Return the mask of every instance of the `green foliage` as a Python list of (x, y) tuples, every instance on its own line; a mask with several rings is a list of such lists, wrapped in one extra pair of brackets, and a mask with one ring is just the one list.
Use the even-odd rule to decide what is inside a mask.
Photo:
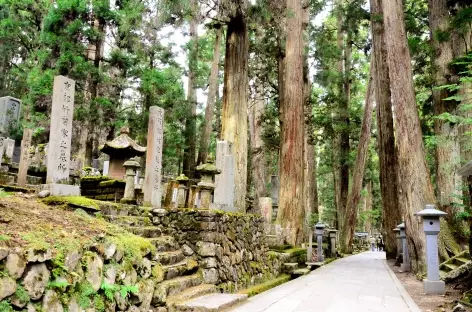
[(103, 281), (100, 287), (108, 301), (112, 302), (115, 300), (114, 297), (115, 291), (116, 293), (119, 289), (119, 286), (114, 284), (111, 284), (111, 285), (104, 282)]
[(91, 296), (95, 294), (95, 292), (90, 284), (91, 283), (85, 282), (78, 285), (77, 295), (77, 303), (78, 303), (80, 307), (85, 309), (91, 306)]
[(14, 311), (9, 301), (5, 300), (1, 300), (3, 301), (0, 301), (0, 311), (5, 312), (7, 312)]
[(0, 243), (3, 242), (8, 242), (11, 238), (7, 235), (5, 235), (1, 234), (0, 237)]
[(3, 188), (0, 188), (0, 198), (5, 198), (9, 196), (11, 196), (6, 192), (5, 192)]
[(62, 292), (64, 292), (68, 286), (72, 285), (65, 280), (53, 280), (55, 281), (51, 281), (48, 283), (48, 287), (52, 289), (56, 289)]
[(121, 285), (119, 291), (122, 298), (128, 298), (126, 297), (130, 294), (135, 294), (138, 292), (138, 288), (137, 286), (125, 285)]
[[(17, 288), (15, 292), (15, 296), (17, 297), (19, 301), (25, 303), (30, 301), (30, 298), (27, 292), (22, 285), (17, 285)], [(2, 310), (0, 309), (0, 311), (4, 311)]]

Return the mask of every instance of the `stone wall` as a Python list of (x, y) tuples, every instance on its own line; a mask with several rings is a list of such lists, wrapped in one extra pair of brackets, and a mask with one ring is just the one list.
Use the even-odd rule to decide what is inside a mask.
[(15, 311), (44, 312), (115, 311), (160, 311), (162, 310), (151, 306), (155, 286), (164, 279), (160, 265), (152, 261), (153, 246), (142, 239), (130, 237), (121, 241), (99, 237), (93, 245), (81, 250), (72, 250), (64, 252), (59, 249), (37, 251), (39, 250), (0, 247), (0, 311), (5, 312)]
[(122, 180), (114, 180), (104, 176), (93, 176), (89, 177), (85, 177), (81, 178), (80, 184), (81, 190), (81, 195), (85, 197), (98, 200), (105, 201), (119, 202), (124, 196), (124, 192), (126, 183)]
[(264, 221), (262, 217), (254, 215), (229, 213), (218, 211), (182, 209), (170, 210), (154, 209), (153, 224), (158, 227), (163, 234), (173, 236), (180, 245), (197, 255), (205, 282), (218, 285), (222, 291), (231, 292), (264, 282), (277, 276), (282, 272), (284, 260), (279, 258), (279, 253), (269, 251), (264, 232)]

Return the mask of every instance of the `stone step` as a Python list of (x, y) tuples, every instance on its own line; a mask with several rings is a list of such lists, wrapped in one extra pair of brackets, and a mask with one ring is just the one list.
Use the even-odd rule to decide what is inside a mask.
[(283, 264), (284, 270), (284, 272), (290, 273), (297, 269), (298, 269), (298, 263), (285, 263)]
[(311, 269), (309, 270), (314, 270), (324, 265), (324, 262), (307, 262), (306, 264), (307, 266), (307, 268)]
[(153, 226), (127, 226), (126, 229), (136, 235), (146, 238), (157, 238), (161, 236), (162, 234), (161, 230), (157, 227)]
[(158, 306), (166, 303), (168, 297), (174, 296), (181, 293), (187, 289), (197, 286), (202, 284), (202, 279), (199, 273), (191, 275), (178, 277), (170, 280), (166, 280), (158, 284), (155, 288), (152, 301), (152, 305)]
[(170, 265), (175, 264), (184, 260), (185, 258), (181, 250), (175, 250), (177, 251), (172, 251), (158, 252), (155, 254), (153, 260), (158, 261), (160, 264), (165, 265)]
[(309, 274), (312, 271), (308, 268), (300, 268), (302, 269), (298, 269), (291, 272), (292, 277), (297, 277)]
[(226, 310), (234, 306), (247, 299), (247, 295), (243, 294), (229, 294), (217, 293), (215, 294), (211, 294), (196, 298), (176, 305), (176, 311), (185, 312), (189, 311), (208, 312), (218, 312)]
[(150, 218), (149, 217), (133, 216), (104, 216), (104, 219), (112, 223), (124, 226), (137, 227), (141, 227), (152, 226), (152, 222)]
[(152, 218), (153, 216), (152, 212), (153, 208), (147, 207), (136, 206), (132, 205), (134, 206), (130, 206), (129, 213), (130, 215), (147, 217)]
[(159, 252), (163, 252), (174, 251), (179, 250), (179, 247), (174, 238), (170, 236), (161, 236), (159, 237), (154, 237), (149, 239), (150, 242), (156, 247), (156, 251)]
[(162, 267), (164, 274), (164, 280), (170, 280), (179, 276), (185, 275), (186, 274), (195, 272), (198, 268), (198, 262), (192, 259), (186, 259), (178, 263), (169, 265), (166, 265)]
[(173, 296), (169, 296), (166, 302), (168, 307), (169, 306), (173, 306), (180, 303), (199, 297), (216, 292), (216, 286), (212, 284), (200, 284), (202, 285), (195, 286), (187, 289), (180, 293)]

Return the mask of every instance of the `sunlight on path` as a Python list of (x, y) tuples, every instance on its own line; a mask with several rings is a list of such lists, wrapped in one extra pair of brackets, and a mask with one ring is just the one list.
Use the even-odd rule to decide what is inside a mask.
[(346, 312), (386, 311), (391, 312), (420, 312), (419, 308), (414, 303), (394, 275), (387, 267), (384, 252), (366, 252), (360, 254), (340, 259), (305, 276), (289, 282), (249, 299), (246, 303), (232, 310), (232, 312)]

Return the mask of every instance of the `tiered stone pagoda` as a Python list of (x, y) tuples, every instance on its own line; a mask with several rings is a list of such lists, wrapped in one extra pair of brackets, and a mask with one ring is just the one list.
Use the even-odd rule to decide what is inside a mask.
[(111, 141), (107, 142), (102, 146), (100, 147), (100, 151), (110, 156), (110, 164), (108, 177), (116, 179), (125, 179), (125, 169), (122, 165), (129, 159), (137, 156), (139, 157), (143, 156), (146, 152), (146, 147), (143, 147), (137, 144), (134, 140), (130, 138), (129, 133), (130, 131), (128, 127), (123, 127), (120, 131), (120, 135)]

